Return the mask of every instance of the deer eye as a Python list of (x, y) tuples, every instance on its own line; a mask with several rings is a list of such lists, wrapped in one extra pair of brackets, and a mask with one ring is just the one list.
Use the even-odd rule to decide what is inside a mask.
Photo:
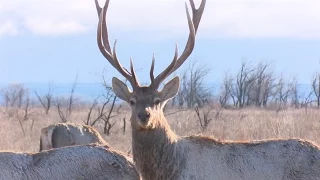
[(135, 101), (131, 100), (130, 101), (130, 105), (133, 106), (135, 105)]
[(161, 104), (159, 103), (161, 102), (160, 99), (156, 99), (154, 102), (155, 105)]

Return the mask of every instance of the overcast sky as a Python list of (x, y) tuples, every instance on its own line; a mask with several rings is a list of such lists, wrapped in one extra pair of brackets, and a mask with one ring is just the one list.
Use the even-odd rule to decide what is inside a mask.
[[(206, 82), (220, 82), (226, 72), (235, 73), (240, 67), (241, 59), (246, 59), (254, 65), (261, 60), (272, 62), (277, 73), (282, 73), (288, 78), (297, 75), (300, 82), (309, 83), (311, 75), (318, 70), (320, 71), (320, 0), (207, 0), (205, 11), (199, 28), (195, 50), (189, 59), (181, 68), (182, 70), (188, 67), (192, 61), (197, 60), (199, 64), (203, 64), (212, 69)], [(53, 0), (49, 1), (39, 0), (0, 0), (0, 83), (51, 82), (72, 82), (77, 73), (81, 82), (98, 82), (103, 69), (107, 69), (107, 76), (120, 76), (111, 67), (98, 50), (96, 42), (96, 31), (98, 18), (93, 0)], [(110, 40), (118, 39), (117, 50), (120, 61), (123, 65), (128, 66), (130, 56), (132, 56), (139, 78), (143, 81), (148, 81), (148, 73), (153, 52), (156, 52), (156, 72), (161, 71), (173, 58), (175, 41), (179, 43), (179, 51), (182, 52), (188, 36), (188, 29), (183, 0), (111, 0), (107, 16)], [(201, 0), (195, 0), (197, 6)], [(104, 1), (99, 1), (102, 6)]]

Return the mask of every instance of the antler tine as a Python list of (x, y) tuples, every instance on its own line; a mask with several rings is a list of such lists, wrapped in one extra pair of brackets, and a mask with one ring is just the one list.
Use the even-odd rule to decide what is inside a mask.
[[(108, 52), (111, 52), (111, 49), (108, 37), (108, 32), (106, 24), (106, 19), (104, 18), (104, 21), (102, 21), (102, 32), (105, 32), (102, 35), (102, 37), (103, 43), (105, 47)], [(102, 9), (99, 5), (98, 0), (95, 0), (96, 9), (98, 14), (99, 20), (100, 18), (100, 16)], [(110, 0), (106, 0), (104, 7), (104, 9), (103, 13), (104, 13), (103, 17), (105, 17), (106, 17), (107, 10), (109, 5)]]
[(132, 86), (133, 90), (134, 89), (139, 86), (137, 79), (130, 74), (127, 69), (123, 68), (123, 67), (120, 63), (117, 57), (116, 50), (116, 45), (117, 41), (115, 40), (113, 48), (113, 52), (111, 52), (111, 47), (109, 42), (108, 35), (106, 19), (106, 14), (108, 6), (110, 0), (106, 0), (105, 5), (102, 9), (97, 2), (97, 0), (95, 0), (97, 12), (100, 13), (99, 16), (99, 20), (97, 34), (97, 41), (99, 49), (103, 55), (116, 70), (120, 73), (129, 81)]
[(155, 56), (155, 55), (153, 52), (152, 65), (151, 63), (150, 73), (151, 85), (152, 83), (153, 81), (154, 83), (154, 72), (153, 74), (154, 70)]
[(190, 55), (194, 49), (196, 32), (197, 32), (200, 21), (205, 7), (206, 1), (207, 0), (202, 0), (202, 1), (198, 9), (195, 8), (195, 5), (193, 0), (189, 0), (190, 2), (191, 7), (193, 16), (192, 17), (192, 21), (188, 8), (187, 3), (185, 4), (186, 8), (187, 20), (188, 18), (189, 31), (190, 31), (187, 43), (183, 52), (180, 57), (176, 60), (176, 62), (172, 68), (170, 68), (169, 72), (165, 73), (168, 69), (171, 64), (161, 73), (156, 77), (154, 81), (156, 86), (154, 87), (158, 88), (159, 84), (167, 77), (173, 72), (181, 66)]
[(167, 75), (170, 71), (175, 65), (177, 61), (178, 55), (178, 44), (176, 43), (175, 49), (175, 53), (174, 57), (172, 61), (166, 69), (156, 77), (156, 78), (155, 80), (153, 75), (154, 65), (154, 58), (153, 60), (151, 69), (150, 73), (150, 77), (152, 73), (151, 81), (151, 85), (149, 86), (153, 86), (156, 90), (158, 88), (162, 80), (164, 80)]
[(113, 48), (113, 54), (115, 65), (114, 67), (129, 81), (132, 86), (133, 89), (140, 86), (134, 71), (131, 58), (130, 57), (130, 61), (131, 75), (128, 71), (128, 70), (123, 67), (120, 63), (117, 57), (116, 50), (116, 45), (117, 41), (115, 40)]
[(202, 0), (202, 1), (198, 9), (195, 8), (195, 5), (193, 0), (189, 0), (190, 2), (190, 4), (192, 9), (193, 15), (193, 22), (195, 30), (195, 34), (197, 32), (199, 25), (199, 24), (201, 20), (202, 16), (205, 6), (206, 0)]
[(99, 18), (100, 14), (100, 13), (102, 9), (99, 5), (98, 0), (95, 0), (95, 4), (98, 15)]
[(132, 77), (136, 85), (136, 86), (140, 86), (139, 81), (138, 83), (137, 77), (135, 73), (135, 70), (134, 70), (132, 58), (130, 56), (130, 68)]

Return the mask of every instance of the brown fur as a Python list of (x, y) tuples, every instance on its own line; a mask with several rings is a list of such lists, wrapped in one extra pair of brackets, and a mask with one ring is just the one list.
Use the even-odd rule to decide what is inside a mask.
[[(181, 173), (181, 170), (184, 165), (186, 160), (183, 154), (176, 148), (178, 137), (171, 130), (163, 114), (163, 108), (168, 97), (175, 95), (169, 91), (166, 93), (165, 91), (159, 92), (149, 87), (141, 87), (135, 90), (133, 93), (129, 92), (127, 88), (123, 88), (122, 82), (116, 81), (121, 84), (114, 84), (113, 87), (117, 87), (118, 91), (114, 89), (117, 95), (121, 97), (126, 97), (129, 99), (123, 99), (129, 102), (136, 102), (132, 106), (131, 124), (132, 130), (132, 151), (135, 163), (138, 170), (141, 174), (143, 179), (148, 180), (158, 180), (177, 179)], [(147, 112), (151, 114), (150, 118), (145, 122), (138, 118), (138, 113), (145, 113)], [(157, 99), (162, 100), (160, 104), (154, 104)], [(166, 137), (162, 135), (166, 133)], [(176, 82), (179, 79), (175, 79)]]
[(148, 180), (166, 180), (168, 179), (173, 180), (178, 178), (181, 172), (182, 167), (184, 167), (185, 162), (185, 158), (183, 153), (179, 152), (176, 148), (177, 139), (173, 133), (172, 136), (159, 136), (159, 134), (163, 134), (168, 129), (164, 128), (156, 128), (158, 129), (151, 130), (141, 131), (133, 129), (132, 136), (133, 140), (132, 149), (134, 159), (137, 169), (141, 172), (143, 179)]

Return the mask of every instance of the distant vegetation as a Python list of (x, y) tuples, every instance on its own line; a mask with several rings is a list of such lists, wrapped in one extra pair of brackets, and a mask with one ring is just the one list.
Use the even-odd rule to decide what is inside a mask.
[[(177, 96), (168, 103), (165, 112), (169, 119), (172, 126), (178, 134), (183, 135), (195, 133), (202, 133), (215, 136), (222, 139), (241, 140), (287, 137), (299, 137), (317, 141), (320, 131), (320, 127), (318, 122), (320, 102), (320, 72), (311, 75), (310, 91), (301, 93), (297, 77), (286, 77), (274, 71), (274, 65), (267, 62), (261, 62), (255, 65), (243, 61), (237, 73), (226, 73), (217, 94), (212, 93), (214, 87), (210, 87), (204, 84), (204, 79), (209, 78), (210, 70), (205, 65), (200, 65), (196, 61), (180, 75), (181, 81), (180, 91)], [(2, 147), (34, 151), (38, 146), (30, 148), (20, 138), (31, 138), (33, 144), (37, 144), (41, 127), (58, 122), (74, 122), (89, 125), (95, 127), (107, 138), (115, 136), (111, 141), (122, 141), (129, 144), (114, 145), (123, 150), (130, 149), (130, 139), (127, 132), (130, 128), (129, 113), (127, 105), (122, 103), (113, 93), (109, 82), (101, 75), (101, 91), (101, 95), (93, 96), (90, 101), (77, 96), (77, 77), (69, 89), (69, 93), (63, 94), (53, 94), (54, 84), (48, 84), (47, 92), (42, 93), (32, 90), (21, 84), (11, 84), (1, 89), (0, 123), (2, 127), (0, 133), (3, 138), (10, 135), (4, 135), (8, 129), (13, 136), (7, 137), (7, 142), (0, 142)], [(12, 142), (22, 141), (16, 145)]]
[[(242, 61), (241, 66), (237, 72), (233, 74), (229, 72), (226, 72), (217, 92), (213, 93), (214, 85), (210, 86), (204, 83), (204, 79), (210, 79), (209, 74), (213, 74), (206, 66), (194, 61), (189, 68), (180, 74), (181, 81), (181, 85), (179, 93), (171, 102), (171, 106), (176, 106), (180, 108), (188, 108), (203, 107), (209, 104), (214, 104), (226, 108), (240, 109), (246, 107), (255, 107), (272, 109), (277, 110), (285, 109), (289, 107), (299, 108), (314, 107), (320, 107), (320, 71), (310, 75), (310, 87), (303, 89), (298, 81), (298, 77), (285, 77), (280, 73), (274, 71), (274, 64), (262, 61), (255, 65), (253, 65), (246, 61)], [(38, 92), (28, 88), (21, 84), (11, 84), (1, 89), (1, 101), (6, 108), (11, 107), (16, 107), (21, 108), (29, 103), (31, 106), (43, 106), (48, 112), (52, 105), (55, 106), (59, 105), (58, 101), (70, 101), (78, 101), (84, 103), (93, 103), (87, 98), (75, 97), (77, 93), (77, 79), (69, 88), (69, 93), (59, 94), (54, 94), (53, 90), (55, 85), (51, 82), (48, 86), (47, 92)], [(106, 81), (104, 76), (102, 76), (101, 89), (94, 93), (100, 98), (108, 94), (113, 94), (111, 90), (110, 83)], [(97, 97), (92, 97), (91, 100), (95, 102)]]

